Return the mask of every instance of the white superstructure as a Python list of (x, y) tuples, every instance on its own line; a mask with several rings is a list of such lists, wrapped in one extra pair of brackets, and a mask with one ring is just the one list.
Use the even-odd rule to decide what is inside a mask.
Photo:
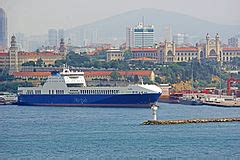
[(131, 85), (123, 87), (87, 87), (86, 84), (84, 76), (84, 72), (79, 72), (77, 71), (75, 72), (68, 69), (64, 69), (62, 70), (64, 71), (57, 75), (53, 76), (49, 76), (47, 80), (44, 84), (37, 87), (19, 87), (18, 91), (20, 95), (21, 94), (136, 94), (157, 93), (162, 93), (162, 89), (155, 85), (140, 84), (132, 85)]

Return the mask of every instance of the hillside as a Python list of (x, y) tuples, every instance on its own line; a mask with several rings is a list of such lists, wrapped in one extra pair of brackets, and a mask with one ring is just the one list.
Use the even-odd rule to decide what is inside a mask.
[(152, 24), (155, 26), (156, 34), (156, 40), (163, 36), (164, 27), (170, 24), (172, 27), (173, 34), (176, 33), (188, 33), (189, 35), (193, 35), (199, 38), (204, 38), (206, 33), (210, 33), (214, 36), (218, 31), (222, 38), (227, 38), (231, 36), (235, 35), (240, 32), (240, 26), (234, 25), (218, 24), (196, 18), (186, 15), (173, 12), (160, 10), (156, 9), (138, 9), (107, 18), (102, 20), (97, 21), (93, 23), (80, 26), (70, 29), (66, 31), (67, 35), (74, 35), (72, 39), (86, 39), (94, 41), (97, 39), (100, 41), (112, 40), (113, 38), (125, 40), (126, 28), (127, 26), (131, 26), (137, 24), (137, 22), (141, 21), (144, 15), (145, 24)]

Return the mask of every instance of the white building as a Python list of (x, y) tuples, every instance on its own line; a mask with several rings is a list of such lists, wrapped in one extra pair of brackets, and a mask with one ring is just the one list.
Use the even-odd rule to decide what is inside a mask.
[(134, 27), (131, 27), (127, 28), (126, 39), (126, 41), (127, 47), (132, 48), (149, 48), (154, 46), (154, 26), (152, 25), (143, 25), (143, 23), (137, 23), (139, 24)]

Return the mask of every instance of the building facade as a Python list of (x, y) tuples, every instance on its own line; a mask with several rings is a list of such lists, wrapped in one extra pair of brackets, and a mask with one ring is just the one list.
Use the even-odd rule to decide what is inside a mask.
[(7, 17), (5, 12), (1, 7), (0, 9), (0, 50), (2, 49), (6, 49), (7, 47), (8, 41), (7, 36), (8, 38), (7, 27)]
[(110, 49), (112, 50), (107, 50), (107, 62), (112, 61), (119, 61), (124, 59), (124, 55), (123, 51), (116, 49)]
[(131, 49), (132, 57), (135, 58), (140, 58), (145, 57), (150, 58), (157, 59), (159, 58), (158, 49), (156, 48), (133, 48)]
[(62, 41), (60, 43), (60, 47), (58, 51), (59, 52), (46, 52), (48, 51), (40, 52), (27, 52), (19, 51), (18, 47), (17, 46), (16, 38), (17, 37), (13, 36), (11, 38), (11, 47), (10, 47), (8, 52), (0, 53), (0, 69), (9, 71), (9, 74), (12, 74), (21, 70), (22, 66), (22, 64), (26, 62), (33, 61), (35, 62), (40, 59), (44, 62), (45, 65), (55, 64), (56, 59), (57, 60), (61, 60), (66, 58), (66, 52), (67, 54), (66, 47), (65, 49), (63, 38)]
[(145, 25), (142, 23), (137, 23), (139, 24), (134, 27), (131, 27), (127, 28), (126, 36), (126, 40), (127, 44), (126, 44), (128, 48), (149, 48), (154, 46), (154, 26), (152, 25)]
[(204, 44), (196, 44), (196, 46), (180, 47), (178, 47), (174, 41), (172, 42), (166, 41), (158, 46), (158, 48), (133, 48), (131, 49), (132, 53), (132, 56), (135, 58), (145, 57), (157, 59), (159, 63), (185, 62), (189, 62), (193, 60), (198, 60), (200, 63), (200, 61), (209, 60), (217, 61), (226, 62), (232, 61), (235, 57), (240, 57), (240, 48), (235, 47), (231, 47), (227, 48), (226, 47), (222, 47), (219, 34), (216, 34), (215, 38), (211, 38), (209, 34), (207, 34), (206, 37), (206, 43)]
[[(121, 77), (120, 79), (123, 80), (127, 79), (128, 77), (132, 77), (136, 76), (140, 79), (146, 77), (151, 81), (155, 82), (155, 73), (153, 71), (147, 70), (138, 70), (134, 71), (117, 71)], [(111, 75), (113, 71), (85, 71), (84, 74), (86, 81), (90, 81), (98, 79), (102, 80), (105, 79), (105, 80), (109, 80), (111, 79)]]

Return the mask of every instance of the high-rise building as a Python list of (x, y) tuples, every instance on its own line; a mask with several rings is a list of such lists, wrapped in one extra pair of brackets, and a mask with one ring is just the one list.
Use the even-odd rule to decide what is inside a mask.
[(139, 24), (134, 27), (131, 27), (127, 28), (126, 37), (126, 39), (127, 47), (136, 48), (149, 48), (154, 46), (154, 26), (152, 25), (145, 25), (142, 23), (137, 23)]
[(59, 29), (58, 32), (58, 43), (62, 42), (61, 41), (61, 39), (65, 39), (65, 33), (64, 29)]
[(238, 38), (236, 37), (230, 37), (232, 38), (228, 39), (228, 46), (233, 47), (239, 47), (240, 46), (239, 43), (240, 43)]
[(21, 33), (19, 32), (15, 34), (17, 43), (19, 50), (24, 51), (26, 51), (28, 49), (27, 45), (27, 41), (25, 36), (24, 33)]
[(48, 38), (49, 46), (54, 47), (56, 47), (58, 42), (58, 37), (57, 30), (55, 29), (49, 29), (48, 32)]
[(169, 25), (165, 27), (164, 30), (164, 40), (168, 42), (172, 41), (172, 30), (170, 25)]
[(131, 27), (127, 27), (126, 32), (126, 47), (129, 48), (133, 47), (133, 28)]
[(8, 37), (7, 32), (7, 17), (5, 12), (1, 7), (0, 10), (0, 48), (5, 49), (7, 48), (8, 41), (7, 38)]
[(189, 36), (188, 35), (188, 34), (183, 33), (179, 33), (173, 36), (173, 40), (176, 44), (180, 46), (184, 44), (188, 43)]

